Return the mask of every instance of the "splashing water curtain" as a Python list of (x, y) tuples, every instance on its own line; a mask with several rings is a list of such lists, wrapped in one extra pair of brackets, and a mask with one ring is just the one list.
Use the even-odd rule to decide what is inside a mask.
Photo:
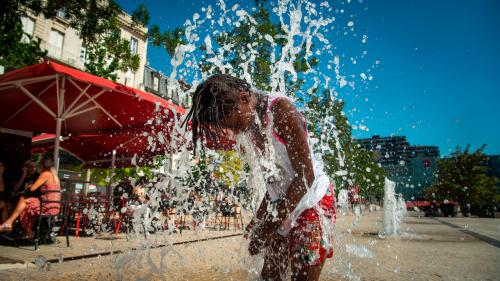
[[(255, 65), (259, 53), (257, 44), (237, 45), (217, 39), (226, 36), (231, 36), (229, 32), (245, 24), (250, 24), (249, 35), (255, 38), (265, 39), (269, 54), (270, 63), (268, 87), (265, 91), (274, 96), (286, 96), (294, 100), (299, 95), (306, 100), (310, 99), (315, 92), (325, 88), (329, 91), (327, 98), (333, 100), (337, 99), (337, 90), (344, 87), (354, 87), (354, 83), (341, 73), (341, 54), (334, 54), (334, 48), (326, 37), (327, 32), (331, 32), (335, 17), (324, 17), (332, 14), (335, 8), (327, 1), (316, 4), (312, 1), (298, 1), (280, 0), (271, 4), (272, 8), (271, 18), (279, 22), (284, 33), (273, 35), (260, 33), (254, 28), (258, 21), (250, 13), (238, 5), (228, 7), (224, 1), (220, 0), (215, 7), (208, 6), (185, 21), (184, 27), (183, 42), (177, 46), (170, 62), (172, 69), (167, 85), (168, 95), (178, 94), (181, 100), (186, 99), (194, 93), (197, 85), (213, 74), (223, 73), (244, 79), (257, 89), (259, 85), (255, 78), (256, 70)], [(167, 247), (161, 251), (161, 261), (158, 266), (151, 260), (151, 249), (152, 241), (148, 240), (147, 233), (150, 226), (160, 230), (165, 222), (160, 206), (164, 200), (164, 196), (168, 194), (169, 200), (179, 204), (176, 208), (188, 210), (187, 202), (190, 193), (194, 190), (194, 186), (187, 186), (180, 180), (189, 176), (190, 169), (198, 159), (194, 159), (190, 142), (191, 132), (182, 127), (179, 122), (171, 122), (171, 134), (168, 138), (160, 133), (151, 132), (148, 137), (151, 152), (159, 145), (168, 146), (163, 169), (165, 175), (152, 188), (147, 189), (148, 202), (136, 208), (133, 219), (133, 231), (127, 239), (143, 239), (143, 246), (129, 251), (116, 259), (113, 266), (119, 275), (120, 269), (145, 260), (151, 271), (161, 275), (168, 271), (164, 268), (165, 257), (176, 250), (171, 246)], [(341, 169), (335, 176), (341, 177), (346, 175), (343, 152), (340, 145), (339, 134), (332, 115), (321, 121), (325, 132), (311, 132), (315, 155), (334, 151)], [(254, 178), (248, 198), (241, 204), (254, 213), (266, 190), (265, 182), (260, 171), (254, 170), (249, 174), (244, 171), (240, 172), (240, 179)], [(328, 74), (308, 65), (311, 57), (320, 54), (328, 60)], [(258, 261), (245, 260), (243, 264), (252, 277), (261, 270), (254, 268), (263, 265)], [(245, 160), (252, 166), (266, 165), (265, 160), (246, 152)], [(295, 58), (303, 56), (308, 71), (297, 72), (294, 66)], [(149, 121), (147, 125), (162, 124), (165, 112), (158, 110), (156, 116)], [(353, 245), (349, 245), (349, 250), (358, 252), (363, 249), (363, 257), (372, 258), (371, 253), (366, 249)], [(238, 138), (236, 147), (246, 147), (248, 138)], [(170, 226), (164, 235), (164, 245), (171, 245), (168, 238), (172, 231)], [(213, 160), (220, 156), (217, 152), (207, 151), (207, 158)], [(347, 194), (342, 192), (341, 208), (347, 208)], [(298, 91), (289, 86), (300, 81), (306, 81)], [(191, 86), (187, 91), (179, 81), (189, 81)], [(239, 59), (237, 65), (233, 65), (235, 56)], [(208, 163), (208, 168), (214, 168), (214, 164)], [(333, 140), (335, 147), (327, 145)], [(297, 105), (307, 111), (303, 104)]]

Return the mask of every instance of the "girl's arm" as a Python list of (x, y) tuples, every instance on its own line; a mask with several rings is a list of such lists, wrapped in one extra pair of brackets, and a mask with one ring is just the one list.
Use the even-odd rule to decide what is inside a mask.
[(268, 213), (267, 209), (270, 202), (268, 193), (267, 192), (262, 200), (260, 205), (255, 215), (247, 226), (245, 230), (247, 233), (251, 231), (254, 227), (256, 223), (261, 222), (262, 222), (264, 218), (268, 215)]
[(32, 192), (36, 190), (41, 186), (47, 182), (49, 174), (51, 177), (51, 173), (49, 172), (43, 172), (32, 185), (30, 185), (28, 189)]
[(274, 116), (273, 130), (283, 139), (288, 155), (295, 172), (295, 176), (283, 199), (278, 203), (277, 207), (278, 215), (274, 222), (268, 222), (266, 229), (266, 233), (270, 234), (276, 231), (283, 221), (295, 208), (298, 203), (306, 193), (309, 187), (312, 183), (314, 179), (314, 172), (309, 147), (307, 133), (304, 120), (302, 115), (288, 99), (279, 99), (272, 108)]

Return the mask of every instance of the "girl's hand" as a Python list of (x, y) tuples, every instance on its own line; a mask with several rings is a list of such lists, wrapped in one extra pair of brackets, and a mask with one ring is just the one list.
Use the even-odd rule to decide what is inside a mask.
[(277, 220), (279, 221), (266, 220), (262, 225), (260, 229), (260, 235), (262, 235), (264, 237), (271, 237), (275, 235), (278, 235), (277, 232), (278, 229), (281, 224), (281, 221)]
[(251, 256), (256, 255), (260, 253), (267, 245), (265, 237), (253, 236), (252, 236), (250, 240), (249, 248), (248, 249)]
[(260, 253), (263, 249), (267, 247), (268, 243), (268, 237), (265, 233), (265, 228), (266, 222), (258, 222), (254, 219), (253, 219), (246, 228), (244, 235), (245, 239), (250, 239), (250, 243), (248, 248), (250, 255), (256, 255)]
[(252, 219), (245, 229), (243, 235), (244, 238), (247, 239), (249, 238), (251, 232), (255, 226), (256, 223), (254, 219)]

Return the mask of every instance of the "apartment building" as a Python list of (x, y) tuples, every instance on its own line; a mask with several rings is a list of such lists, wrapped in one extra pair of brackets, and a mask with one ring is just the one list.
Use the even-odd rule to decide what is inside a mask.
[(364, 148), (374, 153), (374, 158), (386, 172), (388, 178), (396, 182), (396, 192), (403, 194), (406, 200), (417, 200), (424, 196), (423, 192), (425, 188), (430, 186), (436, 181), (437, 162), (440, 156), (439, 149), (437, 146), (412, 146), (407, 140), (405, 136), (395, 136), (383, 137), (376, 135), (371, 138), (361, 139), (355, 140)]
[(144, 90), (172, 101), (172, 102), (185, 108), (190, 108), (192, 104), (192, 97), (188, 94), (186, 92), (191, 86), (182, 81), (177, 81), (181, 87), (170, 87), (175, 89), (170, 91), (168, 85), (169, 81), (168, 77), (161, 72), (156, 70), (149, 66), (145, 66), (144, 79)]
[[(55, 18), (47, 19), (42, 15), (36, 16), (32, 14), (22, 18), (23, 29), (25, 33), (41, 39), (41, 48), (46, 50), (48, 57), (84, 71), (84, 66), (86, 55), (86, 49), (78, 35), (77, 31), (69, 26), (64, 11), (60, 10)], [(117, 82), (139, 89), (143, 88), (144, 76), (144, 67), (146, 63), (147, 47), (147, 28), (133, 24), (131, 16), (125, 13), (119, 15), (119, 20), (122, 38), (129, 40), (131, 52), (140, 56), (140, 65), (137, 71), (117, 72)], [(21, 40), (28, 40), (27, 35)]]

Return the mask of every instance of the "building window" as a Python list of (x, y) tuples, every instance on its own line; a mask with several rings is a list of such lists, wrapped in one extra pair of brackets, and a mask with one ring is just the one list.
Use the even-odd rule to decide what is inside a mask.
[(131, 37), (130, 44), (130, 50), (133, 55), (137, 54), (138, 48), (138, 40), (135, 38)]
[(57, 13), (57, 17), (61, 18), (62, 19), (66, 19), (66, 9), (64, 8), (62, 8), (58, 10)]
[(64, 34), (56, 30), (52, 29), (50, 33), (50, 34), (49, 40), (47, 48), (49, 57), (50, 56), (57, 59), (61, 59), (64, 39)]
[(135, 73), (130, 70), (128, 70), (126, 74), (125, 81), (124, 85), (125, 84), (127, 86), (134, 87), (135, 81)]
[(21, 41), (26, 43), (30, 41), (30, 37), (32, 37), (34, 32), (35, 20), (29, 17), (22, 17), (21, 20), (22, 24), (23, 34), (21, 40)]
[(153, 86), (154, 90), (158, 92), (159, 90), (159, 78), (156, 76), (154, 76), (153, 79)]
[(83, 44), (80, 49), (80, 61), (84, 64), (86, 62), (87, 58), (87, 51), (85, 46)]

